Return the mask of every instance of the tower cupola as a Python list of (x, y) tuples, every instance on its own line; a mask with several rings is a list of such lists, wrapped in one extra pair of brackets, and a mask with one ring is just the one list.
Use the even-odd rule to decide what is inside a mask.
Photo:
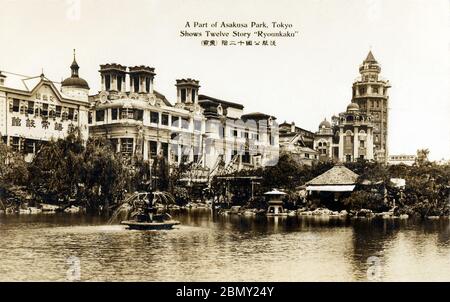
[(200, 81), (188, 78), (186, 79), (182, 79), (176, 80), (177, 94), (177, 103), (193, 104), (197, 104), (198, 102), (198, 92), (200, 87), (199, 82)]

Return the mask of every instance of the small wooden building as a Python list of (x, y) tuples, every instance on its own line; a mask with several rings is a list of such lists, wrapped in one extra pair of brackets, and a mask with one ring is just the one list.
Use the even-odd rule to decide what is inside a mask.
[(308, 193), (309, 199), (315, 199), (319, 198), (323, 203), (336, 202), (340, 201), (344, 197), (348, 196), (354, 189), (359, 175), (355, 173), (340, 163), (329, 170), (306, 183), (306, 189)]

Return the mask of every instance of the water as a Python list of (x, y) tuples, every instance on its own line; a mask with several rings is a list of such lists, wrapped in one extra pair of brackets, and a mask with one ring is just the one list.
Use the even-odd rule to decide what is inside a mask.
[(213, 221), (208, 210), (195, 210), (174, 215), (183, 223), (178, 229), (167, 231), (130, 231), (119, 225), (108, 225), (103, 218), (67, 214), (41, 215), (0, 216), (0, 281), (40, 281), (47, 280), (54, 281), (75, 280), (79, 278), (83, 281), (363, 281), (367, 280), (400, 281), (450, 281), (450, 226), (449, 219), (421, 222), (408, 220), (348, 221), (340, 219), (323, 219), (311, 217), (274, 217), (270, 218), (220, 217)]

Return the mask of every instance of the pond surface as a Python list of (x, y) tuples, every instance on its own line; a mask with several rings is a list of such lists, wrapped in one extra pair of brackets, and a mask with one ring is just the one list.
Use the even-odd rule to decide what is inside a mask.
[(283, 217), (259, 218), (232, 216), (212, 218), (209, 211), (197, 209), (174, 214), (183, 224), (176, 229), (165, 231), (131, 231), (120, 225), (108, 225), (105, 218), (67, 214), (41, 215), (0, 216), (0, 280), (5, 281), (62, 281), (66, 280), (99, 281), (360, 281), (371, 280), (394, 281), (450, 281), (450, 220), (446, 219), (420, 222), (409, 220), (344, 220), (337, 218), (297, 217)]

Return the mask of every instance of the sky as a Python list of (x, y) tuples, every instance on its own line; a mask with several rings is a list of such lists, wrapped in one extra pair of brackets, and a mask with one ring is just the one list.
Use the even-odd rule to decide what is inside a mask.
[[(389, 144), (390, 154), (414, 154), (418, 148), (429, 148), (432, 160), (450, 159), (450, 127), (448, 121), (450, 114), (450, 0), (299, 0), (258, 1), (254, 0), (128, 0), (0, 0), (0, 70), (33, 76), (41, 74), (42, 69), (48, 78), (58, 81), (69, 76), (73, 49), (76, 49), (81, 76), (89, 82), (92, 95), (100, 88), (99, 65), (113, 62), (128, 66), (145, 65), (156, 68), (155, 89), (164, 94), (173, 104), (176, 96), (175, 79), (192, 78), (200, 81), (200, 93), (243, 104), (247, 113), (257, 111), (271, 114), (277, 117), (279, 123), (295, 121), (296, 125), (314, 132), (322, 120), (345, 110), (351, 99), (351, 85), (359, 74), (358, 69), (370, 49), (381, 66), (381, 76), (391, 82), (390, 97)], [(179, 37), (187, 22), (282, 22), (292, 24), (299, 34), (293, 38), (278, 38), (275, 46), (262, 47), (252, 46), (202, 46), (200, 39)]]

